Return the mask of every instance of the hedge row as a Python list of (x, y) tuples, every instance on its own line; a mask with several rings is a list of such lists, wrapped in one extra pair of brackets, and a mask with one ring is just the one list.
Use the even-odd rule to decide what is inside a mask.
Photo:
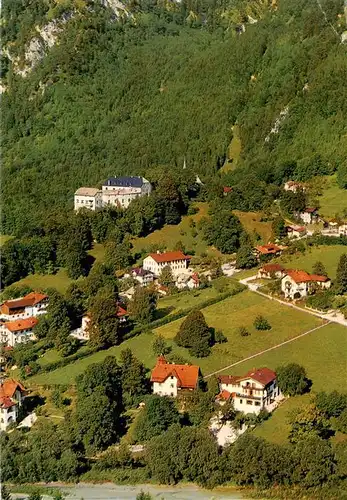
[[(203, 309), (237, 294), (244, 290), (246, 286), (239, 283), (236, 283), (234, 288), (213, 298), (208, 299), (197, 306), (177, 311), (177, 312), (154, 321), (146, 326), (146, 331), (167, 324), (183, 317), (190, 313), (194, 308)], [(65, 366), (80, 359), (87, 357), (101, 349), (95, 348), (89, 348), (81, 352), (78, 352), (72, 355), (46, 365), (40, 368), (40, 370), (36, 373), (46, 373)], [(140, 334), (144, 331), (144, 326), (134, 328), (131, 332), (124, 335), (123, 340), (127, 340)]]
[[(189, 314), (192, 310), (196, 309), (200, 310), (224, 300), (241, 292), (247, 287), (241, 283), (237, 283), (233, 289), (223, 293), (213, 298), (208, 299), (202, 302), (197, 306), (190, 307), (183, 310), (180, 310), (175, 313), (171, 314), (159, 319), (152, 322), (146, 326), (146, 330), (154, 329), (172, 322), (184, 317)], [(126, 340), (135, 336), (143, 332), (144, 328), (143, 326), (135, 328), (130, 332), (124, 335), (123, 339)]]
[(314, 244), (319, 245), (343, 245), (347, 246), (347, 237), (345, 236), (334, 236), (316, 235), (318, 236), (314, 236), (308, 241), (312, 241)]

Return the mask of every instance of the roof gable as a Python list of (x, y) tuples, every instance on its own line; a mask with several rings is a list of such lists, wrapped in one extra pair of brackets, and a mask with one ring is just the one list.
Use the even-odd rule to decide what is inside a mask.
[(155, 382), (162, 383), (168, 378), (172, 376), (176, 378), (178, 387), (185, 389), (194, 389), (197, 387), (199, 372), (199, 367), (192, 365), (186, 365), (170, 364), (166, 362), (165, 358), (162, 356), (157, 360), (157, 364), (152, 371), (151, 378), (151, 382)]
[(14, 321), (10, 321), (5, 323), (5, 328), (12, 332), (16, 332), (25, 330), (30, 329), (37, 325), (38, 321), (36, 318), (32, 317), (32, 318), (23, 319)]

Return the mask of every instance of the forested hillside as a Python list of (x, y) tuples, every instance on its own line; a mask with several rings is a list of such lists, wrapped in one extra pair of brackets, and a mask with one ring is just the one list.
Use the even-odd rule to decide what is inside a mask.
[[(187, 168), (207, 182), (224, 163), (234, 124), (239, 124), (242, 152), (237, 169), (226, 175), (224, 182), (242, 189), (247, 185), (250, 202), (234, 200), (232, 208), (257, 209), (252, 203), (252, 190), (259, 190), (259, 182), (278, 185), (290, 177), (304, 179), (338, 170), (340, 180), (347, 177), (346, 153), (347, 113), (347, 44), (341, 44), (341, 34), (346, 29), (342, 0), (321, 0), (322, 11), (315, 0), (281, 0), (277, 2), (230, 0), (166, 2), (146, 0), (128, 3), (120, 15), (96, 2), (37, 0), (30, 2), (5, 0), (2, 29), (5, 50), (1, 61), (3, 93), (2, 106), (3, 131), (2, 210), (4, 232), (16, 234), (31, 232), (51, 211), (72, 209), (74, 189), (82, 185), (97, 185), (109, 175), (122, 174), (145, 175), (150, 179), (154, 168), (181, 169), (185, 158)], [(63, 20), (56, 42), (37, 65), (23, 77), (18, 73), (36, 26), (43, 26), (54, 19)]]

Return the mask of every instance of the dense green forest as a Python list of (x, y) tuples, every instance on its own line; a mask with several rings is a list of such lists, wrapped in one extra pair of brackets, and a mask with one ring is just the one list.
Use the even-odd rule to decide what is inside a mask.
[[(109, 175), (122, 174), (146, 175), (151, 180), (155, 168), (181, 170), (185, 158), (188, 171), (199, 175), (207, 184), (225, 162), (233, 123), (238, 123), (243, 148), (237, 169), (225, 175), (224, 182), (242, 189), (245, 184), (259, 190), (259, 182), (278, 185), (289, 177), (304, 179), (338, 170), (342, 187), (346, 174), (347, 57), (340, 35), (345, 28), (342, 0), (321, 0), (326, 18), (314, 0), (261, 1), (223, 0), (184, 0), (180, 4), (144, 1), (127, 3), (129, 14), (117, 18), (112, 11), (94, 2), (60, 2), (33, 0), (28, 10), (25, 0), (4, 1), (2, 33), (5, 50), (1, 61), (2, 83), (6, 88), (2, 102), (3, 135), (2, 210), (4, 232), (19, 235), (31, 228), (39, 227), (50, 212), (72, 209), (74, 189), (82, 185), (97, 185)], [(37, 27), (70, 12), (72, 16), (65, 22), (56, 43), (37, 66), (25, 77), (17, 75), (7, 56), (22, 58)], [(233, 204), (242, 209), (258, 208), (244, 201)], [(277, 133), (270, 133), (283, 112)], [(248, 23), (249, 15), (258, 22)]]

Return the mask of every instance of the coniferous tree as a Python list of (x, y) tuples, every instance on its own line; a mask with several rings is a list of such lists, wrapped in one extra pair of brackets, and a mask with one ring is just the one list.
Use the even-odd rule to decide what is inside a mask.
[(168, 287), (172, 286), (175, 282), (175, 280), (170, 266), (168, 265), (163, 268), (160, 275), (158, 279), (159, 283), (163, 285), (164, 286)]
[(212, 335), (202, 312), (198, 310), (194, 310), (188, 314), (188, 315), (182, 323), (180, 328), (175, 338), (177, 345), (188, 348), (191, 354), (198, 357), (206, 357), (210, 352), (210, 348), (212, 341)]
[(130, 317), (140, 324), (145, 324), (149, 323), (154, 320), (156, 308), (157, 299), (157, 295), (155, 291), (151, 288), (137, 287), (134, 294), (132, 299), (129, 304), (129, 308), (128, 309)]
[(107, 348), (120, 342), (119, 331), (119, 321), (116, 315), (117, 308), (116, 301), (116, 297), (111, 288), (107, 286), (99, 290), (99, 291), (93, 299), (89, 309), (90, 317), (90, 321), (88, 327), (90, 343), (92, 345), (99, 348)]
[(137, 359), (129, 348), (121, 351), (120, 359), (122, 375), (121, 375), (123, 395), (127, 404), (132, 404), (137, 399), (149, 392), (149, 385), (145, 365)]
[(314, 263), (312, 269), (313, 274), (321, 275), (322, 276), (326, 276), (328, 275), (326, 269), (324, 265), (321, 261), (318, 261)]
[(341, 294), (343, 294), (347, 292), (347, 254), (342, 254), (340, 258), (336, 273), (335, 287), (336, 293)]

